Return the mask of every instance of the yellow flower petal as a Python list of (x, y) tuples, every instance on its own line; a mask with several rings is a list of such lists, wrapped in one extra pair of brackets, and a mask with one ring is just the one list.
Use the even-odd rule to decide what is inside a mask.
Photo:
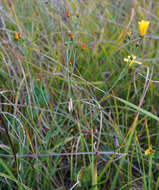
[(129, 66), (130, 67), (133, 65), (134, 61), (132, 61), (134, 60), (130, 61)]
[(124, 62), (128, 62), (129, 59), (125, 58), (124, 57)]
[(142, 62), (136, 61), (135, 62), (135, 63), (140, 64), (142, 64)]

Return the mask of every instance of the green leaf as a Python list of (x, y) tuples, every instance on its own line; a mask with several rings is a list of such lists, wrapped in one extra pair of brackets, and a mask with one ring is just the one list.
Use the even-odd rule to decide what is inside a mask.
[(159, 117), (158, 117), (150, 112), (139, 107), (134, 104), (131, 103), (121, 98), (115, 96), (111, 96), (113, 97), (124, 103), (130, 107), (135, 109), (137, 111), (141, 112), (146, 115), (152, 118), (153, 119), (157, 120), (158, 121), (159, 121)]

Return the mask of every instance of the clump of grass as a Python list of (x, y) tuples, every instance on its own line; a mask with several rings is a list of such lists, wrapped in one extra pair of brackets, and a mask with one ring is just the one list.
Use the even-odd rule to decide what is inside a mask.
[(132, 189), (136, 188), (147, 189), (158, 189), (159, 184), (158, 157), (158, 107), (157, 103), (158, 97), (158, 27), (157, 23), (158, 13), (158, 3), (154, 0), (149, 2), (143, 1), (131, 3), (130, 1), (90, 1), (64, 1), (14, 0), (1, 1), (0, 7), (0, 35), (1, 39), (0, 56), (0, 75), (1, 79), (0, 86), (1, 125), (0, 158), (0, 189), (111, 189)]

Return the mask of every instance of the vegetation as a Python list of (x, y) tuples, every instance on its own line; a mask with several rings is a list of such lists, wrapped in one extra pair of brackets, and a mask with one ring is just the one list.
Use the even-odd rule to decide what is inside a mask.
[(159, 56), (158, 52), (159, 42), (158, 30), (159, 26), (159, 4), (157, 0), (126, 1), (116, 0), (60, 0), (0, 0), (0, 79), (0, 150), (0, 189), (35, 189), (44, 190), (48, 189), (65, 190), (71, 189), (112, 190), (132, 190), (136, 189), (155, 190), (159, 189), (159, 171), (158, 167), (159, 155), (158, 145), (159, 139), (159, 119), (158, 115), (159, 109), (158, 103), (159, 97), (158, 88)]

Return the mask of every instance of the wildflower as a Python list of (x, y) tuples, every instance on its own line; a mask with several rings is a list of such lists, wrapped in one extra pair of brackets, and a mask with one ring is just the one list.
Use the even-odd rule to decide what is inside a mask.
[(43, 78), (43, 76), (40, 76), (40, 80), (44, 79)]
[(15, 30), (14, 35), (16, 40), (20, 39), (19, 38), (19, 37), (16, 31)]
[(124, 62), (125, 62), (129, 63), (129, 67), (131, 67), (133, 63), (142, 64), (141, 62), (137, 61), (136, 60), (136, 56), (134, 55), (130, 55), (132, 56), (128, 56), (128, 58), (124, 58)]
[(150, 22), (148, 21), (143, 20), (138, 22), (140, 35), (142, 38), (146, 33)]
[(69, 63), (70, 66), (72, 64), (70, 60), (69, 60), (68, 64)]
[(70, 18), (70, 13), (68, 9), (66, 13), (68, 18), (69, 16)]
[(83, 43), (81, 47), (82, 50), (85, 50), (85, 43)]
[(19, 31), (18, 34), (15, 30), (14, 35), (16, 40), (21, 39), (21, 33)]
[(21, 33), (19, 31), (18, 34), (19, 39), (21, 39)]
[(74, 39), (74, 35), (71, 31), (69, 34), (72, 41)]
[(151, 154), (152, 153), (153, 153), (157, 150), (152, 149), (152, 147), (148, 147), (150, 148), (146, 149), (145, 154), (146, 156)]

